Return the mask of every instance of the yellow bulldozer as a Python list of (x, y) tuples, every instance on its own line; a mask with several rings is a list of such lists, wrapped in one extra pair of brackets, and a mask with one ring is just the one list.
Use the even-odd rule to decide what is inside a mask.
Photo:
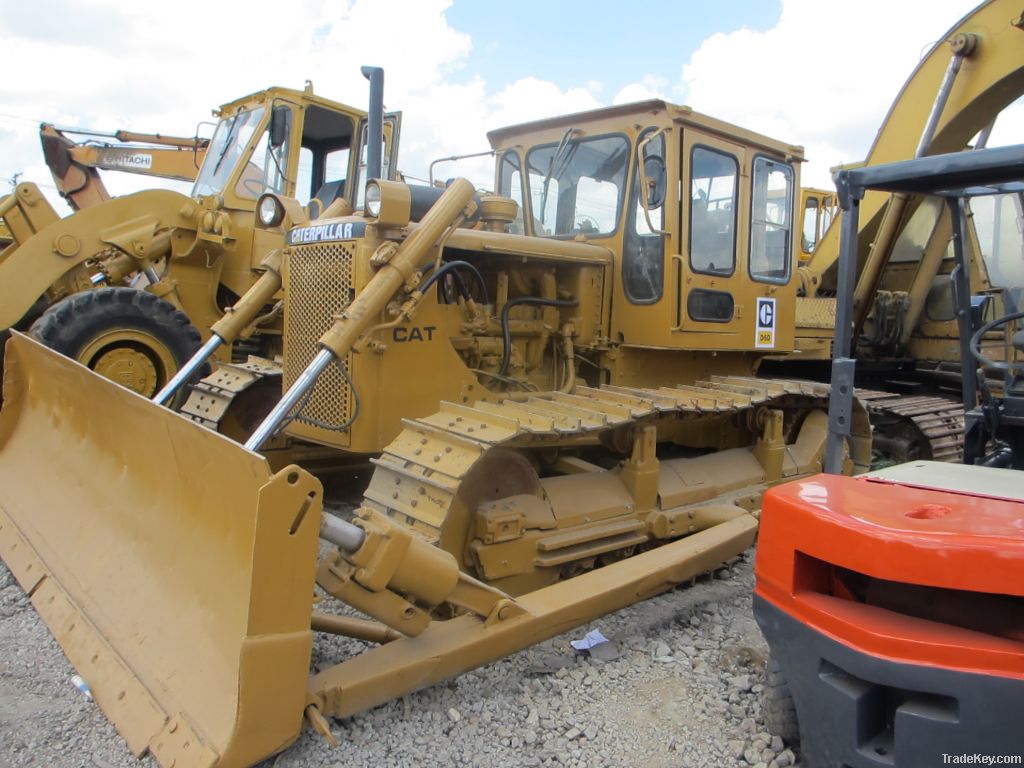
[[(458, 673), (679, 583), (744, 551), (754, 540), (760, 494), (773, 483), (819, 471), (828, 427), (826, 384), (754, 378), (759, 359), (793, 349), (798, 237), (793, 222), (801, 149), (665, 102), (648, 101), (494, 131), (498, 195), (480, 196), (462, 179), (442, 190), (371, 179), (360, 212), (311, 220), (295, 200), (268, 193), (257, 202), (262, 232), (287, 239), (281, 257), (284, 395), (242, 446), (112, 383), (18, 334), (8, 342), (4, 408), (0, 416), (0, 550), (100, 702), (135, 752), (149, 751), (164, 765), (249, 765), (291, 743), (305, 717), (316, 726)], [(339, 457), (377, 455), (363, 504), (351, 521), (325, 513), (319, 480), (295, 465), (274, 472), (258, 450), (279, 433), (333, 449)], [(307, 677), (313, 630), (382, 641), (378, 648)], [(847, 469), (867, 468), (871, 426), (860, 408), (850, 416)], [(33, 468), (40, 451), (62, 465), (61, 479), (39, 490), (13, 480)], [(315, 585), (337, 600), (312, 610)], [(317, 565), (318, 537), (335, 545)], [(72, 458), (89, 453), (89, 468)]]
[[(276, 262), (274, 252), (283, 244), (281, 235), (254, 228), (256, 200), (264, 191), (276, 191), (311, 205), (317, 213), (333, 203), (335, 212), (356, 205), (364, 177), (367, 113), (317, 96), (309, 83), (303, 92), (275, 87), (228, 103), (214, 113), (220, 119), (208, 146), (182, 147), (192, 140), (121, 133), (121, 139), (151, 141), (168, 145), (147, 150), (75, 144), (54, 127), (42, 126), (43, 149), (59, 188), (77, 212), (61, 219), (34, 184), (20, 184), (0, 205), (0, 217), (11, 233), (11, 241), (0, 254), (0, 330), (27, 329), (46, 344), (127, 387), (152, 397), (210, 335), (210, 327)], [(201, 155), (191, 196), (155, 189), (111, 199), (96, 174), (95, 167), (134, 167), (137, 172), (185, 176)], [(272, 357), (279, 347), (280, 327), (272, 300), (239, 333), (237, 356), (259, 353)], [(401, 114), (383, 117), (385, 179), (395, 176)], [(382, 73), (375, 69), (376, 90), (382, 89)], [(220, 353), (228, 361), (232, 353), (228, 347)]]
[[(766, 360), (830, 352), (830, 340), (809, 323), (807, 290), (795, 213), (802, 149), (659, 100), (528, 123), (489, 134), (497, 157), (495, 195), (480, 195), (462, 179), (441, 190), (392, 182), (372, 157), (358, 205), (312, 217), (294, 198), (270, 192), (256, 199), (257, 237), (283, 241), (279, 261), (240, 298), (230, 319), (152, 400), (127, 391), (18, 333), (8, 343), (0, 427), (0, 552), (103, 709), (133, 750), (168, 766), (246, 766), (288, 746), (306, 721), (328, 736), (328, 718), (348, 715), (470, 669), (683, 582), (743, 551), (754, 541), (761, 495), (771, 485), (820, 471), (827, 434), (840, 437), (837, 460), (850, 473), (866, 469), (871, 460), (871, 425), (861, 401), (829, 419), (827, 384), (757, 375)], [(240, 444), (164, 407), (194, 371), (258, 315), (280, 278), (283, 395)], [(355, 515), (325, 514), (322, 483), (298, 465), (277, 468), (260, 452), (281, 435), (321, 447), (338, 462), (371, 458), (373, 473)], [(359, 638), (375, 647), (309, 675), (313, 632)]]

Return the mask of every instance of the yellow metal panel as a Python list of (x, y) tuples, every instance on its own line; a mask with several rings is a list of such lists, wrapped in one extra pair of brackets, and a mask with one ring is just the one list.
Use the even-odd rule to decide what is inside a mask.
[[(317, 481), (294, 466), (272, 476), (264, 458), (96, 375), (24, 337), (15, 334), (6, 349), (5, 400), (0, 421), (0, 551), (22, 584), (36, 585), (37, 608), (105, 711), (136, 752), (151, 748), (163, 765), (245, 765), (286, 745), (298, 735), (304, 705), (303, 680), (311, 648), (310, 617), (321, 491)], [(59, 467), (62, 483), (45, 481), (52, 468)]]
[(803, 328), (833, 330), (835, 325), (836, 300), (832, 298), (817, 298), (797, 297), (796, 302), (796, 312), (795, 317), (798, 334)]

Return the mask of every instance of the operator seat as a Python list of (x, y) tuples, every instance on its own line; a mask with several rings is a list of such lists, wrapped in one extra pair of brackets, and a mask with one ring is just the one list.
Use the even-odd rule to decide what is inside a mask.
[(318, 218), (326, 208), (327, 208), (337, 199), (345, 194), (345, 180), (341, 179), (335, 181), (325, 182), (310, 201), (307, 207), (310, 217), (314, 219)]

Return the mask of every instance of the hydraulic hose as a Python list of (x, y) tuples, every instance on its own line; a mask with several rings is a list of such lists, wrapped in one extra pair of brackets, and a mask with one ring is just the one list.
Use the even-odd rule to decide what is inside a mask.
[(448, 272), (460, 268), (468, 269), (472, 273), (477, 284), (481, 292), (482, 303), (487, 305), (488, 301), (486, 287), (482, 276), (478, 269), (473, 265), (466, 261), (460, 260), (446, 262), (426, 279), (420, 288), (420, 292), (425, 294), (433, 284)]
[(501, 317), (501, 325), (503, 341), (503, 352), (501, 364), (498, 372), (498, 376), (506, 376), (510, 361), (511, 353), (511, 333), (509, 325), (509, 313), (513, 307), (526, 304), (540, 306), (563, 307), (576, 307), (579, 303), (577, 299), (550, 299), (538, 297), (520, 297), (507, 301), (502, 310)]

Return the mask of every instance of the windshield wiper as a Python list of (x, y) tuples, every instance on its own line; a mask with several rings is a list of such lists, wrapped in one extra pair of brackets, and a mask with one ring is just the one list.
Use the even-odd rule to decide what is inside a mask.
[(215, 178), (227, 153), (228, 147), (232, 144), (234, 137), (236, 128), (238, 125), (238, 121), (242, 113), (237, 113), (231, 120), (225, 140), (215, 164), (211, 175)]
[(553, 176), (556, 165), (563, 157), (563, 155), (571, 145), (570, 140), (576, 129), (570, 127), (563, 135), (550, 161), (547, 172), (543, 181), (539, 220), (542, 225), (545, 224), (545, 214), (550, 182)]
[(288, 179), (279, 159), (274, 150), (270, 147), (269, 154), (271, 159), (278, 173), (285, 184), (289, 183), (291, 179)]

